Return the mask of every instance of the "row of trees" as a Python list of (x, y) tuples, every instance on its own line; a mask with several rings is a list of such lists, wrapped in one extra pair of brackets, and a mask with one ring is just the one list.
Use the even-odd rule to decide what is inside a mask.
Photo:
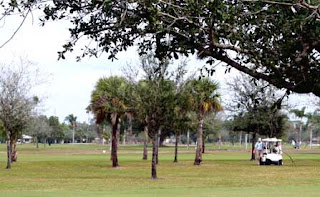
[(185, 70), (185, 64), (180, 65), (175, 73), (169, 73), (169, 61), (160, 61), (151, 54), (141, 57), (141, 69), (143, 72), (143, 77), (140, 81), (131, 80), (126, 78), (113, 76), (113, 77), (99, 79), (91, 97), (91, 105), (87, 108), (94, 113), (97, 123), (102, 123), (105, 121), (109, 121), (112, 127), (112, 155), (113, 167), (118, 167), (117, 148), (117, 139), (119, 135), (121, 122), (123, 116), (130, 117), (134, 117), (133, 120), (139, 123), (140, 127), (144, 129), (152, 141), (153, 146), (152, 155), (152, 178), (157, 179), (156, 168), (158, 161), (158, 138), (160, 135), (164, 136), (171, 132), (175, 132), (177, 137), (190, 126), (191, 122), (188, 113), (194, 112), (197, 122), (197, 149), (194, 164), (199, 166), (202, 161), (202, 157), (203, 123), (205, 115), (211, 112), (216, 112), (222, 110), (219, 100), (220, 96), (217, 92), (218, 84), (209, 80), (208, 78), (184, 80)]
[[(233, 113), (226, 121), (220, 119), (220, 124), (214, 125), (212, 123), (217, 123), (216, 113), (222, 109), (220, 102), (220, 96), (217, 92), (218, 87), (217, 83), (211, 81), (207, 78), (195, 79), (191, 78), (185, 79), (185, 75), (184, 64), (178, 66), (177, 70), (171, 73), (169, 71), (169, 66), (168, 62), (161, 62), (150, 54), (142, 57), (140, 69), (143, 71), (143, 78), (136, 82), (132, 76), (133, 70), (129, 68), (131, 76), (126, 78), (113, 76), (113, 77), (99, 79), (91, 98), (91, 103), (88, 108), (94, 113), (98, 124), (105, 123), (107, 120), (112, 126), (112, 155), (113, 167), (118, 167), (117, 150), (117, 144), (120, 133), (121, 125), (129, 125), (134, 124), (137, 129), (148, 134), (145, 138), (150, 137), (153, 145), (152, 156), (152, 178), (157, 178), (156, 169), (159, 140), (160, 136), (164, 137), (174, 135), (178, 139), (180, 134), (185, 133), (189, 130), (197, 130), (197, 143), (196, 154), (194, 164), (199, 166), (202, 161), (202, 154), (204, 150), (204, 136), (203, 129), (208, 130), (220, 130), (215, 132), (221, 142), (221, 131), (222, 127), (238, 135), (241, 132), (252, 134), (252, 150), (251, 159), (255, 159), (255, 154), (252, 153), (257, 136), (274, 137), (282, 138), (291, 128), (287, 116), (288, 112), (295, 113), (296, 110), (290, 110), (287, 106), (283, 106), (283, 100), (288, 97), (289, 93), (285, 91), (280, 91), (273, 86), (263, 81), (255, 80), (249, 76), (241, 75), (228, 84), (230, 90), (233, 94), (226, 108)], [(176, 141), (175, 157), (174, 162), (177, 162), (177, 146), (178, 140)], [(144, 149), (144, 159), (146, 159), (146, 149)], [(130, 116), (130, 123), (127, 122), (128, 118)], [(130, 129), (130, 133), (134, 132)]]
[[(211, 121), (204, 122), (205, 118), (210, 119), (210, 114), (215, 114), (222, 109), (220, 101), (220, 96), (217, 92), (218, 87), (217, 83), (211, 81), (207, 78), (195, 79), (192, 78), (184, 79), (185, 72), (184, 65), (178, 66), (177, 70), (172, 73), (168, 72), (168, 62), (162, 62), (155, 58), (150, 54), (142, 57), (140, 67), (143, 72), (143, 77), (140, 81), (135, 81), (130, 78), (117, 77), (101, 78), (98, 82), (92, 94), (91, 102), (89, 109), (93, 112), (98, 124), (108, 120), (112, 126), (112, 153), (113, 167), (118, 167), (117, 150), (117, 144), (121, 126), (121, 122), (124, 116), (128, 116), (133, 117), (133, 122), (139, 122), (140, 131), (144, 129), (145, 133), (151, 138), (153, 144), (152, 165), (152, 177), (156, 178), (156, 167), (158, 154), (159, 136), (175, 135), (177, 140), (180, 134), (189, 130), (196, 128), (197, 132), (197, 143), (196, 154), (194, 162), (195, 165), (200, 165), (202, 161), (202, 154), (204, 150), (204, 141), (203, 127), (206, 126), (208, 130), (214, 126)], [(226, 106), (227, 110), (232, 112), (232, 116), (223, 124), (220, 125), (234, 132), (240, 131), (252, 134), (253, 138), (252, 143), (252, 149), (257, 135), (262, 136), (282, 138), (284, 132), (289, 129), (288, 123), (288, 119), (282, 109), (282, 101), (288, 96), (287, 92), (279, 91), (274, 87), (266, 82), (254, 80), (247, 76), (243, 76), (236, 78), (233, 82), (228, 84), (229, 88), (234, 94), (228, 105)], [(177, 162), (177, 147), (174, 161)], [(252, 150), (251, 159), (256, 159)]]
[(97, 136), (94, 125), (92, 125), (85, 123), (80, 123), (76, 122), (76, 117), (72, 114), (66, 117), (65, 122), (60, 123), (58, 117), (54, 116), (50, 116), (49, 118), (44, 115), (35, 116), (31, 117), (30, 121), (28, 122), (27, 127), (23, 132), (24, 133), (32, 136), (38, 149), (38, 141), (42, 141), (44, 145), (48, 143), (50, 145), (53, 143), (71, 143), (80, 142), (80, 143), (93, 141)]

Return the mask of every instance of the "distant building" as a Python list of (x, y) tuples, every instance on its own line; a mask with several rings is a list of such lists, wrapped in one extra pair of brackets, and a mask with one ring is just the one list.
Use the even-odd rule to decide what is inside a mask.
[(22, 137), (22, 141), (21, 139), (18, 139), (18, 144), (25, 143), (31, 143), (32, 141), (32, 136), (24, 135), (23, 133)]

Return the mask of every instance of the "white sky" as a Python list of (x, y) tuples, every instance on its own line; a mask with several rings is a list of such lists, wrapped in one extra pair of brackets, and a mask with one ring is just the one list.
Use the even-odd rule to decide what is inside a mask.
[[(44, 99), (40, 112), (48, 116), (54, 115), (59, 117), (60, 121), (64, 121), (65, 117), (70, 114), (77, 116), (80, 122), (89, 120), (85, 110), (89, 103), (91, 91), (92, 91), (96, 82), (100, 77), (121, 74), (120, 69), (128, 63), (137, 65), (139, 62), (138, 55), (134, 48), (117, 55), (118, 60), (111, 62), (105, 54), (99, 58), (86, 58), (79, 62), (74, 61), (77, 53), (67, 54), (66, 60), (57, 61), (57, 51), (61, 50), (62, 46), (69, 37), (68, 26), (68, 22), (52, 22), (48, 23), (43, 27), (39, 27), (39, 23), (36, 16), (34, 16), (34, 23), (31, 17), (28, 18), (23, 26), (13, 39), (4, 47), (0, 49), (0, 62), (7, 63), (24, 57), (36, 63), (45, 77), (48, 78), (48, 82), (37, 88), (38, 94)], [(21, 18), (16, 17), (6, 18), (6, 21), (0, 21), (0, 46), (9, 38), (19, 25)], [(225, 81), (231, 78), (235, 74), (224, 74), (225, 67), (220, 66), (212, 78), (216, 80), (222, 85), (222, 96), (229, 92), (223, 85)], [(314, 99), (307, 96), (293, 96), (290, 102), (296, 107), (309, 106)], [(204, 62), (192, 58), (189, 62), (188, 66), (194, 70), (204, 65)]]

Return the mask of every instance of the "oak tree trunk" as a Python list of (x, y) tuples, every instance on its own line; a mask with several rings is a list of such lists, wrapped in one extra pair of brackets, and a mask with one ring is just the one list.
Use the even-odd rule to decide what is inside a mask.
[(157, 138), (157, 143), (158, 143), (156, 147), (156, 164), (159, 164), (159, 160), (158, 157), (159, 153), (158, 155), (160, 143), (161, 129), (161, 127), (158, 131), (158, 134), (156, 140)]
[(205, 140), (203, 135), (202, 146), (202, 153), (205, 153)]
[(127, 139), (128, 143), (132, 143), (133, 141), (134, 136), (133, 136), (132, 121), (132, 115), (129, 115), (128, 118), (129, 124), (128, 128), (128, 132), (130, 137)]
[(10, 145), (11, 147), (11, 162), (17, 162), (17, 142), (12, 140), (11, 141)]
[(152, 167), (151, 165), (152, 171), (152, 179), (157, 179), (157, 162), (156, 164), (157, 157), (158, 141), (158, 136), (159, 135), (155, 134), (153, 139), (152, 140), (153, 147), (152, 150)]
[(39, 148), (38, 137), (36, 137), (36, 148)]
[(197, 146), (195, 158), (194, 165), (201, 165), (202, 161), (202, 147), (203, 147), (202, 145), (203, 141), (202, 143), (203, 136), (202, 138), (203, 134), (203, 115), (200, 115), (198, 119), (197, 136)]
[(7, 167), (5, 168), (10, 169), (11, 169), (11, 161), (12, 157), (11, 153), (12, 153), (11, 149), (12, 145), (11, 147), (10, 131), (6, 130), (6, 134), (7, 148)]
[(10, 140), (11, 158), (11, 162), (16, 162), (17, 160), (17, 147), (18, 135), (13, 135), (11, 134), (10, 138), (11, 142)]
[(256, 133), (253, 133), (252, 136), (252, 145), (251, 156), (251, 160), (255, 160), (256, 159), (254, 150), (255, 148), (256, 137)]
[(219, 140), (218, 145), (218, 149), (221, 149), (222, 142), (221, 138), (221, 134), (220, 132), (218, 136)]
[(148, 136), (148, 130), (147, 126), (145, 126), (144, 131), (145, 136), (144, 143), (143, 158), (143, 160), (147, 160), (147, 156), (148, 152), (147, 148)]
[(190, 139), (190, 131), (188, 129), (187, 134), (187, 149), (189, 149)]
[(177, 131), (175, 134), (175, 140), (176, 138), (175, 145), (175, 155), (174, 162), (177, 163), (178, 161), (178, 146), (179, 134)]
[(125, 145), (126, 143), (127, 134), (127, 130), (125, 129), (124, 128), (123, 140), (122, 144)]

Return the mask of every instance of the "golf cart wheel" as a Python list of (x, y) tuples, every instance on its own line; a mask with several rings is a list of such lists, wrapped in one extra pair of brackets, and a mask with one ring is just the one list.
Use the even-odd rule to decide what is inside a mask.
[(266, 159), (265, 165), (271, 165), (272, 163), (273, 162), (269, 159)]
[(262, 158), (260, 158), (259, 161), (259, 165), (265, 165), (265, 162), (262, 161)]
[(278, 165), (283, 165), (283, 161), (281, 160), (279, 160)]

